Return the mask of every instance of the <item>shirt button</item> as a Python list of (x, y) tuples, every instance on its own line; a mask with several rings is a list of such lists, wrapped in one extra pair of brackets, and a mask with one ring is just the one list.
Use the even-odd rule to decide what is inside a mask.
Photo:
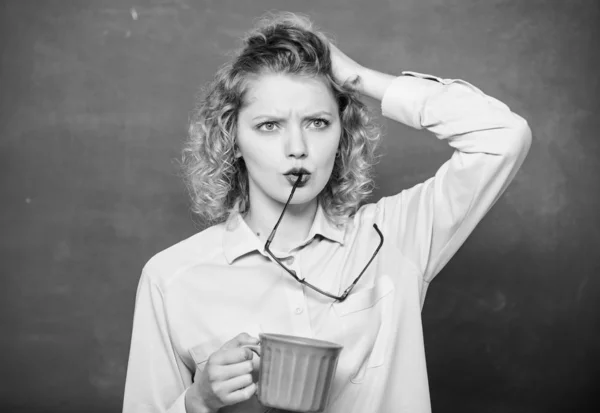
[(295, 313), (299, 315), (300, 314), (303, 312), (303, 308), (302, 307), (298, 307), (295, 309)]

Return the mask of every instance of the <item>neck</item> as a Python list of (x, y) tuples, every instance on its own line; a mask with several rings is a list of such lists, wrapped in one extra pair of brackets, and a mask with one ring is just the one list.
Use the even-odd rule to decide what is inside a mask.
[[(305, 239), (308, 234), (313, 223), (317, 208), (317, 200), (315, 199), (306, 204), (296, 205), (289, 204), (287, 208), (271, 244), (272, 250), (284, 251), (288, 251), (296, 246)], [(247, 224), (258, 237), (261, 241), (265, 242), (280, 216), (283, 209), (284, 204), (273, 202), (266, 205), (261, 205), (259, 209), (251, 206), (244, 218)]]

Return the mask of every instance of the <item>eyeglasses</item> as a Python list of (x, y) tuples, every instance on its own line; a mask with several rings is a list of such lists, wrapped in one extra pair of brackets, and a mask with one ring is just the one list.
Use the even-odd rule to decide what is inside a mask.
[(339, 296), (324, 291), (308, 282), (304, 279), (299, 278), (294, 270), (287, 268), (271, 251), (269, 247), (273, 239), (277, 229), (283, 217), (285, 211), (292, 198), (292, 197), (302, 178), (302, 174), (300, 174), (297, 180), (294, 184), (292, 190), (279, 218), (267, 240), (265, 245), (265, 249), (268, 254), (289, 274), (297, 281), (301, 284), (306, 286), (319, 293), (340, 302), (344, 301), (348, 296), (363, 275), (378, 253), (383, 244), (384, 240), (383, 235), (376, 224), (373, 224), (373, 227), (377, 233), (380, 239), (379, 243), (372, 256), (363, 269), (349, 287), (344, 290), (343, 294)]

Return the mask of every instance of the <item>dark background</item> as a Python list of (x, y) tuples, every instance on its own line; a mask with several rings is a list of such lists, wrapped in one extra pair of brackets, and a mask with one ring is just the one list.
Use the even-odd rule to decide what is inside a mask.
[[(153, 254), (205, 227), (191, 216), (176, 162), (196, 92), (227, 59), (225, 51), (237, 47), (239, 38), (266, 9), (307, 12), (322, 29), (335, 34), (341, 49), (364, 65), (390, 73), (411, 70), (467, 80), (501, 100), (528, 120), (534, 133), (532, 150), (513, 184), (431, 286), (423, 315), (433, 408), (435, 412), (589, 412), (600, 406), (594, 394), (600, 380), (600, 258), (600, 197), (599, 74), (600, 6), (598, 1), (482, 0), (176, 1), (0, 1), (0, 270), (1, 278), (0, 355), (1, 359), (0, 412), (108, 412), (121, 410), (135, 292), (142, 266)], [(377, 102), (369, 102), (386, 132), (374, 200), (427, 179), (450, 156), (450, 149), (425, 132), (417, 132), (381, 117)]]

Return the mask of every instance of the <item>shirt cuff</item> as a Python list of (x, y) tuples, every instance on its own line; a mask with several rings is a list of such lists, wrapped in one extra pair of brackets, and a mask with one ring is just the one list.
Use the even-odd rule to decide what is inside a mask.
[(416, 129), (423, 129), (421, 121), (423, 108), (427, 99), (431, 96), (441, 91), (446, 83), (447, 85), (451, 80), (443, 79), (430, 75), (407, 71), (403, 71), (401, 76), (395, 78), (385, 92), (381, 104), (381, 109), (384, 116), (407, 125)]

